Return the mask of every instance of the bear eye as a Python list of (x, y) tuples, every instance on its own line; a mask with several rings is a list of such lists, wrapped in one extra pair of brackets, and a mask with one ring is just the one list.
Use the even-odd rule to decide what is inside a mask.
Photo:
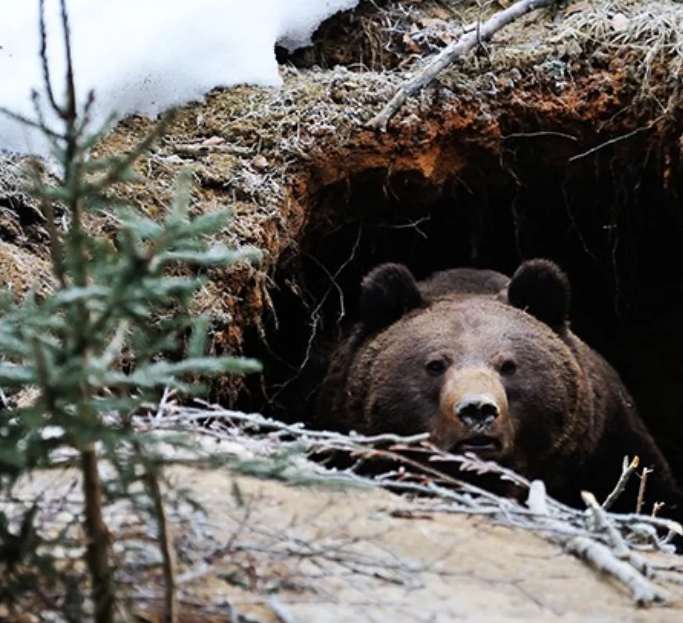
[(499, 373), (503, 376), (511, 376), (516, 372), (517, 368), (517, 364), (512, 360), (509, 359), (502, 362), (499, 369)]
[(430, 375), (437, 376), (443, 374), (446, 370), (449, 364), (444, 359), (438, 358), (440, 359), (432, 359), (428, 361), (425, 365), (426, 370)]

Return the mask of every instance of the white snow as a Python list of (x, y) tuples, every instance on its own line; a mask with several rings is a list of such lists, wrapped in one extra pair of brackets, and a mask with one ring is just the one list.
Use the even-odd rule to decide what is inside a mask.
[[(281, 82), (274, 53), (275, 42), (291, 50), (310, 44), (311, 35), (322, 21), (337, 12), (357, 5), (359, 0), (68, 0), (75, 77), (79, 103), (83, 103), (88, 92), (93, 89), (97, 98), (92, 118), (97, 128), (112, 112), (119, 118), (132, 113), (154, 116), (168, 107), (199, 99), (214, 87), (247, 84), (276, 88)], [(27, 117), (36, 118), (30, 95), (32, 90), (44, 93), (39, 53), (38, 0), (0, 0), (0, 106)], [(65, 64), (59, 0), (45, 0), (49, 64), (57, 97), (61, 100)], [(39, 134), (0, 114), (0, 151), (47, 154), (47, 145)]]

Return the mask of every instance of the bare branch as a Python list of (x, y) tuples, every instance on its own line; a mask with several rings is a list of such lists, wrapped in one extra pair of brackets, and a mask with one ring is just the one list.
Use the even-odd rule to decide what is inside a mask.
[(640, 476), (640, 481), (637, 499), (636, 510), (636, 514), (641, 514), (644, 502), (644, 498), (649, 474), (653, 472), (653, 469), (648, 468), (644, 468), (642, 473)]
[(602, 508), (608, 511), (624, 490), (631, 476), (638, 467), (639, 465), (639, 457), (635, 456), (629, 464), (628, 457), (624, 457), (624, 461), (622, 467), (622, 472), (616, 485), (612, 492), (607, 497), (603, 503)]
[(582, 498), (592, 513), (595, 523), (595, 527), (599, 530), (604, 530), (607, 534), (610, 540), (612, 546), (617, 556), (622, 557), (628, 556), (629, 549), (624, 539), (617, 528), (613, 524), (609, 522), (605, 509), (599, 505), (594, 495), (584, 491), (582, 494)]
[(83, 491), (85, 502), (85, 515), (84, 526), (87, 537), (86, 559), (92, 580), (92, 596), (95, 609), (95, 614), (94, 618), (97, 623), (113, 623), (115, 610), (114, 606), (115, 600), (111, 570), (109, 560), (110, 535), (103, 517), (102, 501), (103, 497), (103, 489), (98, 467), (98, 457), (93, 444), (81, 450), (81, 469), (83, 476)]
[(178, 619), (178, 604), (176, 594), (175, 552), (171, 538), (163, 497), (159, 482), (161, 477), (158, 467), (152, 464), (150, 460), (143, 456), (143, 450), (138, 448), (139, 454), (146, 464), (146, 481), (155, 509), (154, 513), (157, 523), (157, 537), (162, 554), (163, 566), (165, 605), (165, 623), (176, 623)]
[(589, 563), (597, 569), (610, 575), (629, 588), (637, 604), (643, 606), (655, 603), (669, 604), (669, 596), (663, 591), (649, 582), (642, 574), (629, 564), (616, 558), (607, 546), (587, 537), (575, 537), (567, 542), (565, 546), (568, 551)]

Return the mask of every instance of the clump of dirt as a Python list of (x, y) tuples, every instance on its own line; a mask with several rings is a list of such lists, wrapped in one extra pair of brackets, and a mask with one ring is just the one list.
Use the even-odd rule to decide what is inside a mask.
[(32, 286), (37, 292), (47, 293), (53, 285), (47, 243), (48, 237), (43, 225), (44, 219), (34, 200), (23, 190), (24, 164), (23, 160), (17, 157), (6, 156), (0, 158), (0, 287), (9, 289), (18, 299), (22, 299)]
[(30, 290), (33, 286), (43, 292), (49, 291), (52, 284), (52, 279), (49, 263), (35, 257), (15, 245), (0, 240), (0, 266), (2, 266), (2, 273), (0, 277), (0, 287), (12, 289), (20, 299)]

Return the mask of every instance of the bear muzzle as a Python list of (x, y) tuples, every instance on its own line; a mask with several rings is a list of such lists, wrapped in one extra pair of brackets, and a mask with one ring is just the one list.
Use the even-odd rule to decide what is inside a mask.
[(479, 455), (492, 458), (503, 449), (503, 444), (499, 432), (495, 430), (495, 423), (501, 414), (501, 406), (492, 394), (468, 394), (462, 398), (455, 408), (456, 415), (465, 427), (463, 439), (455, 443), (450, 450), (456, 453), (474, 452)]
[(498, 458), (512, 445), (512, 427), (508, 414), (508, 402), (506, 393), (497, 372), (485, 367), (450, 370), (444, 380), (440, 400), (440, 411), (432, 433), (433, 440), (442, 449), (456, 453), (474, 452), (483, 458), (494, 459)]

